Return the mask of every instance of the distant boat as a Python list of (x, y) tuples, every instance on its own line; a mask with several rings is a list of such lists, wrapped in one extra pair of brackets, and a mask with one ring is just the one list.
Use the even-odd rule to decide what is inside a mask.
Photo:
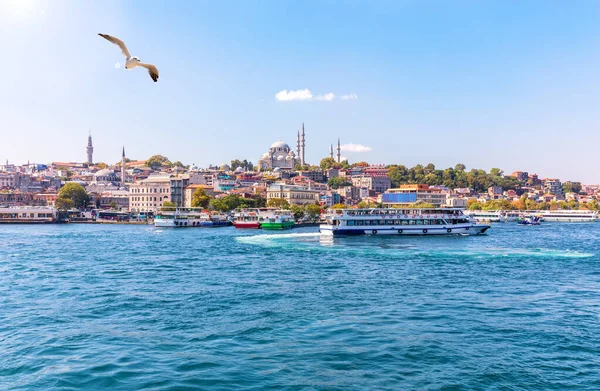
[(539, 225), (541, 224), (540, 219), (541, 221), (541, 217), (537, 216), (527, 216), (529, 217), (524, 217), (517, 219), (517, 223), (521, 225)]
[(598, 211), (582, 210), (541, 210), (539, 211), (526, 211), (530, 215), (536, 215), (541, 216), (544, 222), (594, 222), (598, 221)]

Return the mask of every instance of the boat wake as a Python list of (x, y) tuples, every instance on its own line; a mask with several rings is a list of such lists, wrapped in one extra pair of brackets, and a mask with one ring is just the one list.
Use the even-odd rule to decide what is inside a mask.
[(542, 248), (514, 248), (496, 247), (478, 248), (474, 247), (448, 248), (448, 243), (444, 242), (434, 245), (430, 242), (420, 244), (415, 241), (401, 243), (393, 243), (387, 240), (372, 240), (374, 239), (358, 241), (358, 238), (346, 239), (348, 238), (336, 239), (316, 233), (283, 233), (281, 234), (260, 234), (249, 236), (240, 236), (235, 239), (240, 243), (271, 248), (277, 248), (290, 251), (332, 251), (346, 253), (353, 253), (365, 255), (408, 255), (432, 258), (502, 258), (506, 257), (519, 258), (536, 258), (540, 257), (553, 258), (589, 258), (595, 256), (593, 253)]

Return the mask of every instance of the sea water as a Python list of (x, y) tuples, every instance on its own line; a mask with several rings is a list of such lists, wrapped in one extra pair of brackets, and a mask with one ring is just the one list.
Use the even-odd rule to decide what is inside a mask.
[(85, 225), (0, 225), (0, 389), (29, 390), (107, 389), (116, 390), (212, 389), (219, 390), (472, 390), (599, 390), (600, 380), (600, 224), (587, 223), (575, 224), (546, 223), (540, 226), (495, 224), (484, 236), (323, 238), (314, 227), (280, 232), (227, 229), (159, 229), (149, 226)]

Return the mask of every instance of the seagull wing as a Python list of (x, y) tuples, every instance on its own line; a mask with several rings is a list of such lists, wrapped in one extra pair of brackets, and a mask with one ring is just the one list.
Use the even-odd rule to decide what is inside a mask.
[(150, 76), (153, 80), (155, 82), (157, 82), (159, 77), (159, 73), (158, 70), (155, 65), (151, 64), (141, 63), (141, 62), (136, 65), (143, 67), (147, 69)]
[(104, 38), (110, 42), (117, 45), (121, 48), (123, 56), (124, 55), (128, 60), (131, 56), (124, 42), (121, 40), (115, 37), (105, 34), (103, 34), (99, 33), (98, 35)]

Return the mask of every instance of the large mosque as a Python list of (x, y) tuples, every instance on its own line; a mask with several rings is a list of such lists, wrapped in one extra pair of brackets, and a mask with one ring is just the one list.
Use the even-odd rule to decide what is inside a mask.
[(268, 152), (265, 152), (258, 161), (258, 166), (260, 170), (273, 170), (277, 169), (282, 170), (291, 170), (298, 164), (305, 165), (305, 137), (304, 124), (302, 124), (302, 133), (298, 131), (296, 152), (293, 151), (288, 144), (282, 141), (278, 141), (272, 144)]

